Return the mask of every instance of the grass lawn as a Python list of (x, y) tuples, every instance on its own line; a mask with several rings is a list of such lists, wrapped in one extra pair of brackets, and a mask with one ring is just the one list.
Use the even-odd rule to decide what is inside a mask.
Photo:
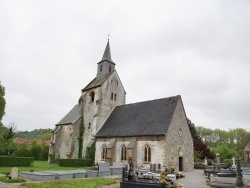
[(64, 188), (97, 188), (105, 185), (109, 185), (120, 182), (118, 181), (120, 180), (109, 178), (92, 178), (88, 179), (84, 179), (66, 180), (57, 180), (48, 182), (36, 183), (24, 183), (20, 185), (23, 186), (24, 186), (28, 188), (59, 188), (57, 187)]
[[(17, 167), (19, 171), (19, 172), (30, 171), (32, 168), (35, 171), (41, 171), (58, 170), (71, 170), (82, 169), (85, 167), (61, 167), (57, 165), (59, 164), (48, 164), (48, 162), (46, 161), (34, 161), (34, 166), (24, 167)], [(8, 172), (11, 172), (12, 167), (0, 167), (0, 174), (4, 174)]]

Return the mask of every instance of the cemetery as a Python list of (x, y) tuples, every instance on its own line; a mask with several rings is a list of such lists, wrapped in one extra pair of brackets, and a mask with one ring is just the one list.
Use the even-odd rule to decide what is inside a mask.
[[(224, 187), (230, 188), (241, 187), (250, 187), (250, 175), (249, 177), (250, 172), (249, 163), (247, 162), (243, 164), (240, 163), (240, 160), (237, 155), (236, 160), (233, 156), (232, 161), (232, 165), (222, 168), (223, 167), (220, 162), (220, 156), (217, 152), (216, 157), (216, 163), (213, 167), (213, 168), (208, 169), (204, 169), (204, 172), (207, 177), (210, 181), (208, 181), (210, 186), (211, 187), (215, 187), (219, 188)], [(204, 162), (205, 164), (206, 162), (206, 158)]]

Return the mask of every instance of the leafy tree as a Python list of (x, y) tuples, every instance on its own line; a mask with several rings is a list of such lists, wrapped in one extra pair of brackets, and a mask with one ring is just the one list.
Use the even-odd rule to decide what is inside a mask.
[[(229, 131), (218, 129), (212, 129), (201, 127), (197, 127), (196, 130), (198, 135), (201, 137), (205, 144), (206, 144), (211, 148), (214, 155), (215, 155), (217, 151), (218, 153), (223, 156), (221, 158), (226, 161), (230, 161), (232, 158), (231, 156), (233, 152), (235, 157), (235, 152), (234, 152), (237, 147), (239, 150), (239, 155), (241, 159), (243, 156), (243, 150), (242, 150), (245, 144), (249, 142), (250, 138), (250, 132), (248, 132), (244, 129), (240, 128), (232, 129), (227, 130)], [(221, 151), (222, 152), (224, 153), (222, 155)], [(228, 148), (224, 147), (227, 146)]]
[(51, 135), (52, 129), (42, 129), (42, 133), (40, 137), (42, 140), (50, 140), (51, 139)]
[(33, 140), (32, 145), (30, 151), (31, 149), (31, 153), (32, 157), (34, 157), (35, 160), (37, 160), (41, 159), (40, 155), (41, 156), (42, 147), (39, 145), (38, 145), (36, 140)]
[(197, 141), (201, 142), (202, 140), (200, 136), (198, 135), (196, 130), (195, 127), (194, 123), (190, 122), (192, 121), (187, 118), (187, 121), (189, 128), (190, 131), (194, 140)]
[(41, 146), (41, 160), (48, 160), (49, 150), (49, 146), (44, 143), (46, 142), (43, 142)]
[(1, 80), (0, 83), (0, 136), (1, 134), (1, 130), (3, 125), (2, 122), (2, 118), (5, 114), (5, 110), (6, 102), (4, 97), (5, 95), (5, 89), (1, 84)]
[(23, 145), (19, 146), (17, 151), (16, 151), (15, 155), (21, 157), (31, 157), (32, 156), (31, 151), (31, 149), (29, 145), (27, 144), (29, 143), (24, 143)]
[(15, 131), (15, 126), (8, 126), (10, 127), (6, 129), (1, 139), (0, 140), (0, 154), (3, 155), (10, 155), (14, 154), (17, 149), (17, 146), (15, 142), (14, 143)]
[(194, 157), (195, 161), (202, 159), (204, 159), (206, 157), (213, 160), (214, 156), (211, 152), (210, 150), (205, 143), (204, 144), (199, 134), (197, 133), (194, 123), (192, 123), (187, 117), (188, 126), (189, 124), (189, 129), (192, 135), (194, 142)]
[(14, 153), (17, 149), (17, 147), (16, 142), (15, 144), (13, 140), (6, 140), (2, 138), (0, 140), (0, 155), (10, 155), (14, 154)]
[(3, 136), (4, 139), (6, 140), (10, 140), (15, 138), (15, 131), (16, 129), (14, 124), (10, 125), (9, 127), (5, 132)]
[(221, 162), (233, 161), (232, 160), (232, 158), (236, 156), (236, 152), (235, 148), (229, 147), (229, 146), (225, 144), (220, 144), (222, 145), (217, 145), (216, 147), (212, 147), (211, 149), (213, 154), (216, 155), (216, 153), (219, 153), (220, 154), (220, 158)]
[(16, 133), (17, 138), (18, 137), (30, 139), (37, 139), (50, 140), (51, 136), (52, 129), (36, 129), (29, 132), (30, 131), (20, 131)]

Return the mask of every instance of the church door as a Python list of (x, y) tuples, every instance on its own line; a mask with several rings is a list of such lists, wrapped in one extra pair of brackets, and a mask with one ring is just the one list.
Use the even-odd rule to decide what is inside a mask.
[(183, 171), (183, 157), (179, 157), (179, 171)]

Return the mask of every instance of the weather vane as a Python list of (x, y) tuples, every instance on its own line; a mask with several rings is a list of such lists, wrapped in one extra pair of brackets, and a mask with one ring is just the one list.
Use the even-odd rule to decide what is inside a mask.
[(107, 33), (108, 37), (108, 41), (111, 36), (110, 33), (110, 30), (108, 34)]

